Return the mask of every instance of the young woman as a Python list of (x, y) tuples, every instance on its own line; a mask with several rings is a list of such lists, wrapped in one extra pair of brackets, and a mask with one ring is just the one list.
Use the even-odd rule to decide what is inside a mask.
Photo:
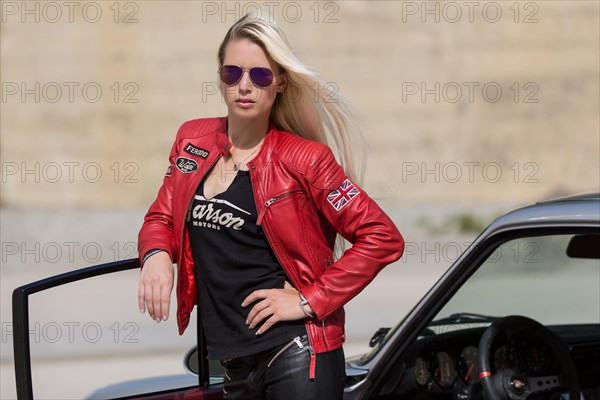
[[(207, 342), (208, 358), (220, 360), (226, 371), (224, 389), (225, 399), (341, 399), (343, 391), (344, 369), (344, 304), (361, 291), (383, 267), (401, 257), (404, 241), (394, 224), (358, 184), (350, 147), (351, 137), (359, 133), (344, 100), (324, 90), (325, 82), (296, 58), (276, 24), (262, 14), (244, 16), (230, 28), (218, 51), (220, 88), (228, 109), (227, 117), (187, 121), (180, 128), (170, 154), (170, 164), (156, 201), (151, 205), (139, 235), (139, 252), (142, 264), (138, 293), (140, 310), (159, 322), (167, 319), (174, 275), (173, 262), (178, 266), (177, 317), (180, 334), (186, 329), (193, 306), (197, 303)], [(337, 233), (353, 245), (336, 260), (332, 253)], [(342, 167), (337, 161), (327, 142), (335, 144)]]

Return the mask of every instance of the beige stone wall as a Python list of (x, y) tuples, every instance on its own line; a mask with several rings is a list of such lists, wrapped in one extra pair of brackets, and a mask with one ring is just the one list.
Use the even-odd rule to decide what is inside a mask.
[(529, 202), (560, 194), (599, 190), (599, 5), (598, 1), (462, 2), (381, 1), (277, 2), (126, 1), (72, 2), (2, 1), (1, 48), (1, 139), (2, 177), (1, 206), (9, 208), (94, 208), (147, 207), (155, 195), (167, 165), (167, 155), (177, 129), (184, 120), (225, 114), (226, 110), (216, 91), (216, 49), (229, 26), (254, 4), (271, 7), (297, 53), (351, 100), (368, 142), (367, 189), (376, 197), (400, 203), (470, 203)]

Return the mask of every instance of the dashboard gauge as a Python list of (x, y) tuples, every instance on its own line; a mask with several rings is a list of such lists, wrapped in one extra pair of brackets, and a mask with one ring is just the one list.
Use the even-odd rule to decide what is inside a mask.
[(415, 379), (417, 383), (422, 386), (426, 385), (430, 382), (431, 378), (431, 374), (429, 368), (429, 364), (424, 358), (418, 357), (415, 361)]
[(460, 355), (458, 363), (458, 371), (461, 378), (468, 384), (474, 383), (479, 380), (479, 369), (477, 365), (477, 361), (478, 349), (474, 346), (469, 346), (464, 348)]
[(457, 372), (454, 365), (453, 361), (450, 355), (446, 352), (438, 352), (432, 362), (433, 380), (436, 384), (442, 388), (448, 388), (452, 386), (457, 377)]
[(534, 374), (542, 374), (546, 372), (550, 366), (550, 355), (547, 348), (542, 345), (533, 345), (526, 350), (524, 361), (525, 361), (525, 368), (527, 372)]
[(508, 357), (508, 350), (506, 345), (504, 345), (496, 349), (493, 356), (493, 360), (494, 368), (496, 372), (501, 371), (509, 366), (508, 360), (507, 355)]

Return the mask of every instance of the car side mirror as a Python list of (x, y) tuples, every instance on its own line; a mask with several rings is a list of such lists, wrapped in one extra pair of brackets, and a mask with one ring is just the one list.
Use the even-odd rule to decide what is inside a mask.
[(197, 346), (192, 347), (186, 354), (184, 358), (184, 368), (189, 374), (198, 376), (199, 367), (198, 362), (198, 350)]
[[(193, 346), (186, 354), (183, 362), (185, 371), (191, 375), (198, 376), (199, 367), (198, 360), (198, 350), (197, 346)], [(224, 374), (224, 370), (221, 364), (218, 360), (208, 360), (209, 375), (211, 378), (211, 382), (215, 379), (223, 378)]]

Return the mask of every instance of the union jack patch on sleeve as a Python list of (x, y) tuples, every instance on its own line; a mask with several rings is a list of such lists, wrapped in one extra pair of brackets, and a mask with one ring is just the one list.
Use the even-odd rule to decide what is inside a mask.
[(349, 179), (345, 179), (342, 183), (338, 188), (333, 190), (327, 197), (327, 201), (331, 204), (336, 211), (338, 211), (351, 201), (354, 197), (360, 193), (358, 189)]

